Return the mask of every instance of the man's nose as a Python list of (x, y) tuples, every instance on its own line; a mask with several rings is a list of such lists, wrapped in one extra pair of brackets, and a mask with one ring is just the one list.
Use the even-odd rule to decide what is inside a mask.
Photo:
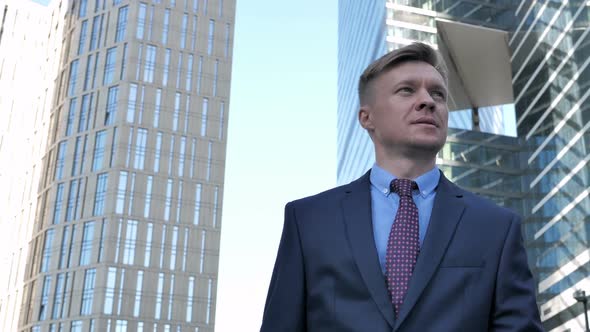
[(435, 102), (429, 92), (424, 89), (421, 89), (419, 94), (418, 95), (417, 110), (425, 110), (434, 111), (435, 107)]

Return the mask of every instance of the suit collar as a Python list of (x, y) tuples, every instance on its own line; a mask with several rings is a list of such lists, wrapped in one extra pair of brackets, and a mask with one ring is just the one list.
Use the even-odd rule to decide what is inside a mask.
[(370, 170), (362, 177), (345, 187), (346, 194), (341, 203), (344, 217), (346, 232), (356, 264), (363, 280), (373, 299), (386, 320), (393, 329), (394, 326), (394, 315), (393, 306), (389, 298), (385, 280), (381, 270), (379, 262), (373, 234), (371, 205), (370, 182)]
[(456, 228), (465, 208), (462, 198), (463, 194), (461, 190), (453, 184), (442, 174), (440, 179), (428, 229), (409, 285), (408, 291), (405, 298), (396, 321), (395, 330), (400, 326), (418, 300), (424, 290), (438, 268), (440, 263), (455, 232)]

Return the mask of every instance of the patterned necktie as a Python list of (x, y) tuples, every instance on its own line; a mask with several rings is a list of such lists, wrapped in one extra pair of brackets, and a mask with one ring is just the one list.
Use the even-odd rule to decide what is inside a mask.
[(397, 193), (400, 197), (399, 207), (389, 236), (386, 255), (386, 275), (389, 294), (397, 317), (407, 291), (409, 283), (417, 258), (420, 249), (419, 238), (419, 227), (418, 210), (412, 198), (412, 189), (417, 189), (417, 184), (413, 181), (406, 179), (395, 179), (390, 186), (391, 191)]

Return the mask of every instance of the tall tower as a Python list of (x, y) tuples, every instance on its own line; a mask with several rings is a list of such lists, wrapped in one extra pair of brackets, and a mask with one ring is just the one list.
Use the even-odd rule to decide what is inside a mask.
[(137, 1), (113, 0), (75, 0), (58, 4), (65, 9), (63, 40), (51, 106), (41, 176), (39, 180), (38, 203), (29, 250), (18, 330), (37, 331), (178, 331), (182, 330), (213, 331), (223, 189), (235, 5), (233, 0), (169, 0)]

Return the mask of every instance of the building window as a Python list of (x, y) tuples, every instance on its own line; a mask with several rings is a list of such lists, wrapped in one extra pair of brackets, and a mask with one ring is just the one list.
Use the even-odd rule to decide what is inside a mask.
[(213, 227), (215, 228), (217, 225), (217, 220), (218, 206), (219, 186), (215, 186), (214, 197), (213, 208), (212, 215), (212, 219)]
[(123, 264), (130, 264), (130, 265), (134, 264), (135, 251), (137, 236), (137, 228), (138, 222), (135, 220), (129, 220), (127, 226), (125, 242), (124, 247), (123, 260)]
[(140, 311), (142, 292), (143, 276), (144, 272), (140, 269), (137, 273), (136, 291), (135, 295), (134, 312), (134, 317), (139, 317)]
[(213, 96), (217, 96), (217, 90), (218, 78), (218, 74), (219, 60), (215, 60), (214, 70), (213, 89)]
[[(84, 80), (83, 91), (87, 91), (90, 88), (92, 80), (92, 73), (93, 65), (92, 67), (94, 56), (95, 55), (91, 54), (87, 56), (87, 60), (85, 74)], [(97, 55), (98, 57), (98, 52)]]
[(79, 121), (78, 126), (78, 132), (81, 132), (87, 130), (87, 127), (89, 118), (89, 114), (92, 101), (92, 92), (91, 94), (87, 94), (82, 96), (82, 102)]
[(166, 194), (165, 201), (164, 220), (169, 222), (171, 209), (172, 199), (172, 195), (173, 179), (168, 179), (167, 181)]
[(174, 298), (172, 294), (174, 293), (174, 288), (175, 276), (176, 275), (172, 274), (170, 276), (170, 286), (169, 291), (170, 289), (170, 294), (168, 304), (168, 310), (167, 319), (170, 320), (172, 319), (173, 301)]
[(159, 125), (159, 120), (161, 108), (161, 96), (162, 92), (161, 88), (158, 88), (156, 91), (155, 103), (154, 112), (154, 118), (153, 120), (154, 126), (156, 129)]
[(114, 267), (108, 267), (107, 280), (105, 292), (104, 309), (103, 308), (104, 314), (111, 315), (113, 312), (114, 298), (116, 281), (116, 277), (117, 269)]
[(139, 8), (137, 24), (136, 38), (139, 39), (143, 39), (144, 32), (146, 20), (147, 8), (147, 4), (145, 3), (139, 3)]
[(153, 225), (152, 223), (148, 223), (147, 227), (146, 236), (146, 243), (144, 261), (144, 266), (146, 267), (150, 267), (151, 253), (153, 238)]
[(54, 298), (53, 305), (52, 319), (57, 319), (62, 317), (62, 308), (64, 292), (65, 280), (65, 273), (58, 273), (57, 276), (55, 292)]
[(196, 185), (195, 195), (194, 214), (193, 224), (195, 225), (199, 225), (199, 221), (201, 204), (201, 198), (202, 186), (199, 182)]
[(133, 144), (132, 146), (133, 134), (134, 128), (130, 126), (129, 131), (127, 146), (127, 151), (126, 156), (125, 167), (128, 168), (130, 163), (130, 159), (132, 154)]
[(178, 169), (178, 176), (183, 176), (184, 172), (185, 155), (186, 143), (186, 137), (182, 135), (180, 142), (179, 160)]
[(54, 213), (53, 224), (58, 224), (61, 220), (61, 214), (63, 199), (63, 193), (64, 183), (60, 183), (57, 187), (56, 192), (56, 198), (54, 208)]
[(154, 81), (154, 73), (156, 65), (156, 46), (152, 45), (147, 45), (146, 51), (146, 55), (144, 67), (144, 76), (143, 78), (145, 82), (153, 83)]
[(67, 141), (63, 141), (58, 144), (58, 145), (56, 157), (56, 166), (54, 176), (54, 180), (58, 180), (62, 179), (63, 175), (63, 171), (65, 162), (65, 157), (67, 145)]
[(161, 317), (161, 311), (163, 294), (164, 278), (164, 273), (159, 273), (158, 280), (156, 297), (155, 308), (155, 319), (160, 319)]
[(71, 321), (71, 327), (70, 332), (82, 332), (82, 329), (83, 323), (81, 320)]
[(187, 134), (189, 122), (190, 102), (190, 94), (187, 94), (186, 97), (185, 110), (184, 125), (183, 132)]
[(218, 135), (219, 140), (222, 140), (223, 136), (223, 131), (225, 107), (224, 108), (225, 104), (222, 100), (220, 103), (219, 128), (218, 133)]
[(44, 278), (43, 286), (41, 296), (39, 311), (39, 316), (38, 320), (41, 321), (45, 320), (47, 317), (48, 306), (50, 289), (51, 285), (51, 276), (47, 274)]
[(186, 313), (186, 322), (191, 322), (192, 320), (193, 303), (194, 299), (194, 291), (195, 277), (191, 276), (189, 277), (188, 292), (187, 300)]
[(181, 94), (177, 92), (176, 91), (175, 98), (174, 108), (173, 117), (172, 130), (176, 131), (177, 129), (178, 131), (178, 125), (180, 109), (181, 99)]
[(162, 39), (162, 44), (166, 44), (168, 39), (168, 35), (170, 16), (170, 9), (165, 9), (163, 24)]
[(159, 267), (161, 270), (163, 267), (164, 255), (165, 249), (164, 242), (165, 244), (166, 234), (167, 229), (166, 225), (162, 225), (161, 242), (160, 250)]
[(162, 132), (158, 132), (156, 138), (156, 143), (154, 161), (154, 172), (159, 172), (160, 166), (161, 151), (162, 145), (162, 136), (163, 136)]
[(191, 54), (188, 55), (187, 66), (186, 78), (185, 87), (186, 91), (190, 91), (191, 90), (192, 82), (193, 62), (193, 55)]
[(93, 214), (95, 216), (103, 214), (104, 210), (104, 204), (106, 195), (107, 185), (108, 173), (103, 173), (98, 175), (97, 179), (97, 183), (95, 195)]
[(82, 136), (77, 136), (79, 137), (76, 137), (74, 153), (73, 159), (72, 163), (71, 176), (75, 176), (77, 172), (78, 166), (79, 168), (80, 159), (80, 155), (82, 147)]
[(138, 88), (137, 84), (131, 83), (129, 89), (129, 95), (126, 120), (129, 124), (134, 122), (135, 110), (137, 103), (137, 88)]
[(194, 51), (195, 49), (196, 38), (198, 25), (197, 26), (198, 20), (196, 15), (193, 15), (192, 20), (192, 24), (191, 43), (191, 50)]
[(175, 140), (175, 136), (171, 136), (169, 152), (168, 166), (167, 171), (168, 169), (168, 175), (171, 175), (172, 173), (172, 169), (174, 153)]
[(195, 161), (195, 153), (197, 142), (196, 138), (192, 138), (191, 153), (191, 162), (189, 171), (191, 179), (192, 178), (194, 177)]
[(183, 49), (186, 47), (186, 42), (188, 23), (188, 14), (184, 12), (181, 23), (180, 40), (180, 48)]
[(202, 230), (201, 235), (201, 241), (199, 269), (199, 273), (202, 274), (204, 270), (205, 249), (206, 234), (206, 230)]
[(115, 38), (115, 42), (119, 42), (123, 40), (125, 36), (127, 23), (127, 18), (128, 8), (129, 7), (126, 6), (119, 8), (116, 29)]
[(220, 17), (224, 16), (222, 15), (223, 13), (223, 0), (219, 0), (218, 5), (218, 16)]
[(210, 140), (208, 143), (208, 152), (207, 163), (206, 176), (206, 180), (209, 181), (210, 179), (211, 174), (212, 158), (212, 148), (213, 144)]
[(127, 44), (126, 42), (123, 46), (123, 51), (121, 63), (120, 80), (123, 80), (124, 78), (126, 68), (127, 54)]
[(151, 203), (152, 194), (153, 176), (149, 175), (147, 176), (146, 191), (145, 197), (144, 212), (144, 217), (148, 219), (149, 215)]
[(205, 15), (207, 15), (208, 7), (208, 0), (203, 0), (203, 11)]
[(68, 96), (74, 95), (76, 86), (77, 79), (78, 63), (79, 60), (75, 60), (71, 62), (70, 67), (69, 83), (68, 90)]
[(215, 21), (212, 19), (210, 19), (209, 22), (208, 40), (207, 49), (207, 54), (210, 55), (212, 54), (214, 45)]
[(83, 232), (83, 236), (81, 246), (80, 257), (80, 261), (79, 265), (82, 266), (90, 264), (91, 258), (92, 246), (94, 234), (95, 223), (93, 220), (88, 222), (84, 223)]
[(80, 315), (90, 315), (92, 311), (93, 297), (94, 293), (95, 283), (96, 269), (92, 268), (94, 269), (89, 269), (85, 271), (84, 285), (83, 287), (81, 303)]
[(198, 68), (197, 81), (197, 94), (200, 94), (201, 92), (202, 71), (203, 67), (203, 58), (201, 55), (199, 58)]
[(172, 237), (171, 250), (170, 265), (169, 265), (171, 270), (175, 269), (176, 258), (177, 250), (178, 232), (178, 228), (179, 227), (175, 226), (173, 228)]
[(69, 109), (67, 119), (66, 131), (65, 135), (67, 136), (71, 135), (71, 134), (73, 130), (73, 125), (75, 117), (76, 108), (77, 100), (76, 98), (71, 98), (70, 101), (69, 105)]
[(178, 64), (176, 76), (176, 88), (180, 90), (181, 74), (183, 59), (183, 55), (181, 51), (179, 54), (178, 60)]
[(143, 48), (143, 44), (140, 44), (138, 48), (138, 58), (137, 62), (135, 80), (137, 81), (139, 80), (141, 68), (142, 58)]
[(126, 171), (120, 171), (119, 178), (119, 183), (117, 193), (115, 212), (118, 214), (123, 214), (124, 210), (125, 199), (127, 186), (128, 172)]
[(203, 98), (202, 111), (201, 122), (200, 135), (202, 136), (206, 136), (207, 127), (208, 111), (208, 98)]
[(114, 123), (117, 111), (118, 86), (113, 86), (108, 89), (106, 109), (105, 112), (105, 119), (104, 124), (106, 125), (110, 125)]
[(129, 196), (128, 213), (126, 214), (131, 215), (132, 215), (132, 210), (134, 201), (135, 185), (135, 181), (136, 173), (132, 172), (131, 175), (130, 187)]
[(93, 23), (90, 42), (90, 46), (89, 51), (91, 51), (97, 48), (98, 48), (99, 44), (100, 34), (102, 22), (101, 17), (102, 16), (98, 15), (93, 18)]
[(78, 13), (79, 18), (85, 17), (86, 15), (87, 4), (87, 0), (80, 0), (80, 5)]
[(70, 181), (69, 192), (69, 197), (67, 203), (65, 221), (71, 221), (75, 219), (76, 217), (76, 209), (77, 205), (76, 203), (78, 196), (78, 188), (79, 182), (82, 180), (78, 179), (73, 179), (75, 180)]
[(68, 258), (69, 252), (67, 244), (68, 244), (69, 229), (68, 225), (64, 227), (63, 235), (61, 243), (60, 252), (59, 269), (61, 269), (65, 268), (68, 264)]
[(103, 159), (105, 151), (105, 144), (106, 130), (103, 130), (96, 133), (95, 145), (94, 150), (93, 160), (92, 171), (95, 171), (103, 167)]
[(116, 47), (112, 47), (114, 48), (109, 48), (107, 51), (105, 63), (103, 81), (103, 85), (107, 85), (111, 83), (112, 83), (115, 69), (116, 53)]
[(199, 0), (193, 0), (193, 12), (197, 12), (198, 10), (198, 4)]
[(162, 85), (165, 86), (167, 85), (169, 73), (170, 65), (171, 51), (170, 49), (166, 49), (165, 52), (164, 66), (162, 80)]
[(81, 23), (79, 40), (77, 54), (79, 55), (84, 52), (86, 38), (87, 30), (88, 20), (85, 20)]
[(185, 228), (184, 237), (183, 249), (182, 266), (182, 271), (186, 271), (186, 261), (188, 250), (188, 242), (189, 232), (189, 228)]
[(226, 23), (225, 28), (225, 39), (224, 56), (227, 58), (229, 54), (230, 40), (230, 24), (228, 23)]
[(152, 40), (152, 31), (153, 25), (154, 9), (154, 5), (152, 5), (150, 9), (150, 13), (148, 27), (148, 36), (147, 38), (148, 40)]
[(208, 282), (207, 300), (206, 315), (206, 324), (209, 325), (210, 321), (210, 317), (212, 305), (212, 279), (209, 279)]
[(144, 170), (144, 165), (146, 152), (147, 142), (147, 129), (143, 128), (138, 128), (137, 133), (136, 145), (135, 149), (134, 168), (137, 169)]
[(41, 273), (49, 271), (49, 267), (51, 258), (52, 248), (52, 244), (54, 236), (54, 229), (50, 229), (46, 231), (45, 236), (43, 250), (42, 259), (41, 263), (40, 270)]

